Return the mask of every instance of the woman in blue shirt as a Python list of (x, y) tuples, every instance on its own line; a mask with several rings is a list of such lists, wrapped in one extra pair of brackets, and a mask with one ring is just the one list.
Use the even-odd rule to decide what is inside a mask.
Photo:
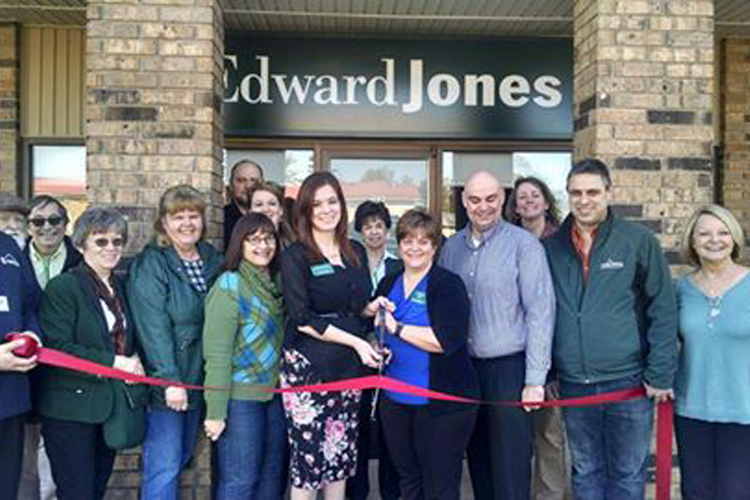
[(750, 376), (750, 276), (748, 268), (738, 264), (744, 242), (743, 231), (733, 215), (721, 206), (712, 205), (698, 209), (689, 221), (682, 239), (682, 248), (687, 261), (696, 267), (695, 271), (679, 279), (677, 289), (682, 347), (675, 386), (676, 408), (676, 432), (680, 462), (683, 500), (708, 499), (737, 500), (750, 498)]
[[(384, 343), (393, 355), (385, 370), (386, 375), (410, 384), (463, 397), (475, 398), (479, 396), (478, 382), (466, 347), (470, 310), (468, 294), (461, 278), (433, 262), (440, 235), (437, 222), (423, 210), (413, 209), (405, 213), (399, 221), (396, 234), (400, 253), (404, 263), (404, 272), (385, 277), (378, 288), (378, 294), (387, 297), (393, 304), (393, 312), (385, 312), (385, 322), (388, 333)], [(381, 404), (381, 413), (387, 446), (397, 469), (404, 499), (459, 499), (463, 456), (469, 440), (476, 416), (476, 406), (427, 399), (422, 397), (386, 391)]]

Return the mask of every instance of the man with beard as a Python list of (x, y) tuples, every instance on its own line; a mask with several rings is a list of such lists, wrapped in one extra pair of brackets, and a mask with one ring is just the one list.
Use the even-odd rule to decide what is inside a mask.
[(26, 245), (27, 230), (27, 220), (28, 210), (24, 205), (22, 200), (13, 194), (0, 192), (0, 231), (12, 237), (21, 249)]

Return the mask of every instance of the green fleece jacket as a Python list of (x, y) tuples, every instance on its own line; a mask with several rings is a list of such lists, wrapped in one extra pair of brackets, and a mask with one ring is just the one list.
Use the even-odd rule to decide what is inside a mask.
[(663, 389), (672, 387), (677, 360), (677, 311), (671, 276), (657, 239), (644, 227), (615, 217), (610, 213), (598, 229), (590, 253), (588, 278), (584, 281), (581, 260), (571, 241), (572, 215), (568, 217), (555, 235), (544, 240), (557, 298), (556, 320), (553, 349), (553, 365), (562, 380), (575, 383), (603, 382), (642, 373), (645, 382), (654, 387)]

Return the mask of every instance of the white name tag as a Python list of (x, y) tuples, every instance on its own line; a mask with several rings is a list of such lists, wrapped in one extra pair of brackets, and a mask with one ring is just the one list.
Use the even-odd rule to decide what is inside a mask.
[(9, 303), (7, 296), (0, 296), (0, 312), (10, 312)]

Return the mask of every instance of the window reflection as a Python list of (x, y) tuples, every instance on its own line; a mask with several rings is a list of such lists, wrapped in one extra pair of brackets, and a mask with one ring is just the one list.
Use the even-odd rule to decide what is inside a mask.
[(275, 182), (286, 187), (286, 196), (295, 198), (302, 182), (314, 169), (314, 150), (299, 149), (253, 150), (233, 150), (225, 150), (224, 169), (225, 185), (229, 185), (230, 168), (237, 162), (244, 159), (250, 159), (263, 167), (265, 179)]
[[(88, 206), (86, 190), (86, 147), (81, 145), (32, 145), (31, 150), (32, 174), (32, 196), (47, 194), (59, 199), (68, 211), (72, 223)], [(70, 223), (68, 231), (73, 227)]]

